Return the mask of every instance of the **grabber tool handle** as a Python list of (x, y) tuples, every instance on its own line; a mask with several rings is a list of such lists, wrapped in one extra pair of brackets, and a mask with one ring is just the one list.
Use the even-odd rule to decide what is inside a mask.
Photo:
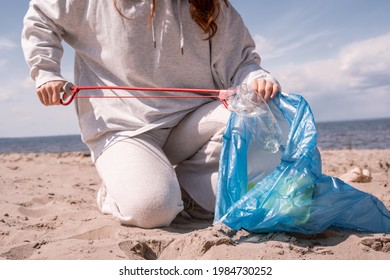
[[(78, 88), (74, 86), (74, 84), (70, 82), (66, 82), (62, 89), (61, 94), (62, 92), (60, 100), (61, 105), (67, 106), (68, 105), (72, 102), (79, 90)], [(67, 98), (64, 99), (64, 95), (66, 94), (68, 95)]]

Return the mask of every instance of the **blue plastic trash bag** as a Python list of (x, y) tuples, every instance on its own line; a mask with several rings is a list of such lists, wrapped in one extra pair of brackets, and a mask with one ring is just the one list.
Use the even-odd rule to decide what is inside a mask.
[(338, 179), (322, 174), (321, 165), (321, 159), (316, 140), (317, 134), (315, 123), (310, 107), (303, 97), (295, 94), (280, 94), (271, 101), (280, 109), (290, 126), (287, 144), (282, 148), (283, 152), (281, 162), (269, 175), (257, 182), (248, 183), (247, 164), (247, 151), (255, 128), (248, 125), (248, 121), (243, 121), (244, 117), (232, 113), (224, 135), (219, 171), (219, 176), (214, 223), (222, 223), (236, 230), (243, 228), (249, 231), (261, 233), (266, 232), (292, 232), (308, 234), (320, 233), (332, 226), (369, 232), (390, 232), (390, 213), (380, 200), (369, 194), (358, 190)]

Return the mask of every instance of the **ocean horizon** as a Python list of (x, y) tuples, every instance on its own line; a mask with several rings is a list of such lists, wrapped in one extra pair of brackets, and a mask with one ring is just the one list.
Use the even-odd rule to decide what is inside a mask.
[[(321, 122), (316, 123), (318, 135), (317, 142), (319, 148), (324, 149), (390, 149), (390, 118), (384, 118), (382, 119), (374, 119), (343, 121)], [(56, 136), (42, 136), (28, 137), (0, 138), (0, 154), (9, 153), (54, 153), (77, 152), (90, 153), (87, 147), (82, 141), (80, 135), (60, 135)]]

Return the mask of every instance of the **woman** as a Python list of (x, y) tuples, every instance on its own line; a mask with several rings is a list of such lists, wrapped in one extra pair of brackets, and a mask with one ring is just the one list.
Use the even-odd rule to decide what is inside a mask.
[[(260, 66), (260, 58), (254, 51), (255, 45), (239, 14), (228, 1), (132, 0), (98, 0), (88, 1), (66, 0), (32, 0), (24, 21), (22, 44), (26, 60), (31, 68), (31, 76), (36, 82), (37, 94), (43, 105), (60, 105), (60, 90), (65, 82), (61, 74), (62, 41), (68, 43), (75, 51), (75, 85), (106, 85), (144, 87), (210, 88), (223, 89), (242, 84), (249, 84), (267, 100), (275, 96), (279, 89), (278, 83)], [(103, 183), (97, 198), (100, 211), (112, 215), (123, 224), (149, 228), (167, 226), (183, 209), (182, 192), (196, 201), (203, 211), (213, 212), (222, 135), (230, 113), (217, 100), (203, 99), (91, 99), (76, 99), (76, 107), (83, 141), (88, 145), (94, 162)], [(281, 155), (276, 154), (264, 164), (270, 169), (277, 165)], [(93, 95), (119, 95), (124, 94), (113, 90), (96, 90)], [(148, 95), (148, 92), (129, 92), (135, 95)]]

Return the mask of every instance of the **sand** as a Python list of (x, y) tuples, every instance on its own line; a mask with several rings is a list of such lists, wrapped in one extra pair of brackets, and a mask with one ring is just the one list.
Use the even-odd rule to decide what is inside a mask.
[[(33, 259), (48, 260), (116, 260), (135, 259), (168, 260), (181, 259), (189, 260), (198, 259), (221, 260), (241, 259), (290, 260), (314, 259), (319, 260), (390, 260), (390, 234), (370, 234), (336, 228), (331, 228), (318, 235), (301, 235), (285, 233), (253, 234), (244, 230), (234, 231), (224, 227), (213, 227), (212, 222), (178, 217), (170, 227), (150, 230), (123, 226), (109, 216), (100, 214), (95, 203), (96, 192), (100, 185), (100, 181), (89, 156), (82, 153), (65, 153), (61, 154), (0, 154), (0, 259), (10, 259), (25, 260)], [(323, 173), (331, 176), (347, 178), (350, 170), (365, 170), (371, 172), (370, 178), (361, 182), (350, 182), (352, 186), (376, 196), (390, 209), (390, 150), (322, 150)]]

